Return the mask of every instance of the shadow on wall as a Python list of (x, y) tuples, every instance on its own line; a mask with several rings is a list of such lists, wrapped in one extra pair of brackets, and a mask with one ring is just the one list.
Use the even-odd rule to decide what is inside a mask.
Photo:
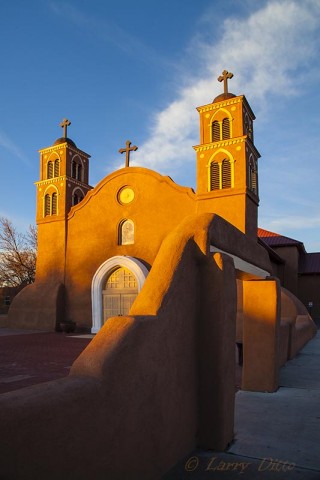
[(281, 313), (280, 352), (282, 352), (282, 357), (279, 364), (283, 365), (288, 360), (293, 358), (304, 346), (304, 345), (316, 335), (317, 328), (307, 309), (303, 303), (289, 291), (282, 287), (281, 292)]
[[(44, 478), (51, 479), (71, 478), (82, 479), (143, 480), (158, 479), (197, 446), (218, 451), (224, 450), (233, 439), (235, 383), (235, 326), (237, 305), (236, 274), (232, 258), (222, 253), (210, 254), (210, 243), (266, 270), (270, 267), (265, 250), (218, 216), (210, 214), (189, 216), (164, 240), (149, 274), (128, 316), (110, 318), (73, 365), (68, 378), (0, 395), (0, 428), (5, 434), (0, 437), (0, 463), (2, 476), (8, 480)], [(304, 330), (305, 315), (293, 297), (285, 290), (280, 297), (280, 286), (277, 278), (244, 280), (242, 305), (244, 352), (244, 384), (250, 389), (276, 389), (279, 369), (279, 341), (282, 323), (288, 318), (293, 322), (292, 332), (296, 332), (296, 341), (290, 344), (292, 352), (312, 334), (312, 323)]]
[(59, 322), (64, 320), (65, 286), (55, 279), (53, 274), (53, 281), (44, 283), (36, 282), (27, 286), (15, 297), (9, 310), (7, 323), (9, 328), (32, 329), (37, 329), (45, 331), (55, 331)]
[(4, 394), (0, 399), (0, 429), (7, 434), (0, 439), (0, 462), (3, 476), (7, 479), (32, 478), (60, 479), (70, 477), (80, 479), (158, 479), (197, 445), (222, 451), (233, 438), (234, 398), (234, 356), (236, 301), (235, 269), (231, 257), (221, 254), (210, 255), (210, 239), (215, 236), (223, 244), (222, 237), (235, 240), (243, 234), (220, 218), (210, 214), (189, 216), (164, 241), (148, 277), (128, 317), (116, 317), (109, 320), (73, 365), (70, 376), (64, 379)]
[(271, 277), (264, 279), (256, 279), (245, 281), (237, 281), (238, 298), (236, 335), (237, 343), (243, 346), (243, 363), (241, 388), (248, 391), (273, 392), (277, 390), (279, 385), (279, 370), (287, 361), (295, 356), (302, 347), (316, 334), (317, 328), (304, 305), (289, 291), (281, 287), (278, 279)]

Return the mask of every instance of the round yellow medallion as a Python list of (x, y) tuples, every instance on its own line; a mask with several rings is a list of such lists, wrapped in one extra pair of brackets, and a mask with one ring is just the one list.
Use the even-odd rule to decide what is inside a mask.
[(118, 198), (121, 203), (126, 204), (127, 204), (133, 201), (135, 195), (133, 189), (129, 187), (124, 187), (119, 191), (118, 196)]

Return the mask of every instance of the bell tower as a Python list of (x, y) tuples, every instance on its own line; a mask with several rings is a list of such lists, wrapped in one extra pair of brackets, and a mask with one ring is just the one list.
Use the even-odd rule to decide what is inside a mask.
[(53, 145), (40, 150), (40, 180), (36, 182), (37, 190), (37, 223), (44, 223), (64, 219), (72, 207), (81, 201), (92, 187), (88, 184), (89, 178), (89, 161), (90, 155), (77, 148), (75, 144), (71, 139), (67, 137), (67, 127), (71, 125), (70, 120), (64, 119), (60, 125), (63, 129), (63, 136), (55, 141)]
[(234, 77), (232, 73), (224, 70), (217, 80), (224, 83), (224, 92), (215, 98), (212, 103), (197, 108), (200, 116), (200, 144), (194, 147), (197, 154), (197, 193), (200, 211), (207, 210), (210, 203), (210, 210), (223, 217), (243, 232), (255, 238), (257, 234), (257, 220), (259, 199), (258, 194), (258, 159), (260, 155), (254, 145), (253, 124), (255, 117), (244, 95), (236, 96), (228, 91), (228, 80)]
[(71, 208), (81, 202), (91, 188), (89, 184), (89, 161), (90, 155), (79, 149), (76, 145), (67, 135), (67, 129), (72, 123), (65, 118), (60, 124), (63, 129), (63, 136), (59, 138), (50, 146), (40, 150), (40, 180), (35, 183), (37, 188), (37, 208), (36, 217), (38, 228), (39, 246), (37, 264), (37, 279), (42, 279), (50, 268), (57, 273), (57, 277), (63, 284), (67, 233), (68, 227), (68, 214)]

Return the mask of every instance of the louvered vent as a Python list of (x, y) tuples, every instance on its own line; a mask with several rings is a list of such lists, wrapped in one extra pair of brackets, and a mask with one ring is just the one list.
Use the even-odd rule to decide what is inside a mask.
[(220, 139), (220, 125), (218, 121), (214, 121), (212, 124), (212, 140), (213, 142), (221, 140)]
[(53, 171), (54, 173), (53, 162), (51, 161), (49, 161), (47, 165), (47, 178), (49, 179), (53, 178)]
[(46, 216), (50, 215), (50, 209), (51, 203), (51, 199), (49, 194), (46, 194), (45, 197), (45, 202), (44, 215)]
[(220, 188), (219, 173), (219, 167), (218, 163), (212, 162), (210, 166), (210, 186), (211, 190), (217, 190)]
[(60, 175), (60, 163), (58, 159), (56, 159), (54, 163), (54, 176), (57, 177)]
[(53, 193), (52, 196), (52, 215), (56, 215), (57, 213), (57, 193)]
[(222, 188), (231, 188), (231, 165), (229, 160), (225, 159), (222, 163)]
[(255, 170), (252, 170), (251, 175), (251, 188), (254, 193), (257, 194), (257, 174)]
[(222, 122), (222, 138), (225, 139), (229, 139), (230, 137), (230, 122), (228, 118), (224, 118)]

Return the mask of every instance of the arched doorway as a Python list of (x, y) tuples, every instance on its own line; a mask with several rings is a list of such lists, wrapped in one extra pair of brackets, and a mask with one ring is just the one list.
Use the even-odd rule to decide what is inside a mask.
[(106, 320), (112, 316), (127, 315), (148, 274), (148, 270), (140, 261), (135, 258), (126, 256), (116, 256), (109, 259), (100, 266), (93, 277), (92, 286), (92, 333), (97, 333), (103, 325)]

